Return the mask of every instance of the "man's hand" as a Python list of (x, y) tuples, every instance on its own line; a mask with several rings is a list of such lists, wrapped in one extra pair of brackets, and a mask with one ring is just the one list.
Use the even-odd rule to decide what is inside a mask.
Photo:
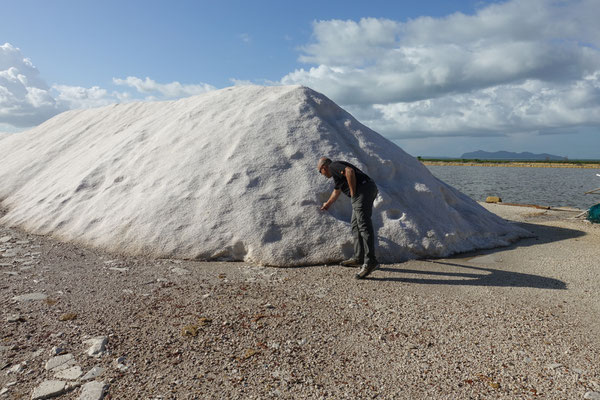
[(328, 210), (330, 207), (337, 199), (340, 195), (341, 194), (341, 190), (339, 189), (334, 189), (327, 202), (323, 203), (322, 207), (320, 209), (323, 211)]

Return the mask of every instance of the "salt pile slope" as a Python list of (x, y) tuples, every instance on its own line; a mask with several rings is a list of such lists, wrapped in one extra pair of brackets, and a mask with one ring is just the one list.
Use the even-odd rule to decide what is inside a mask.
[(316, 170), (316, 160), (323, 155), (352, 162), (373, 177), (380, 190), (373, 213), (378, 239), (378, 255), (381, 262), (399, 262), (411, 258), (445, 256), (457, 252), (505, 245), (527, 233), (492, 214), (461, 193), (432, 176), (426, 168), (394, 144), (363, 125), (325, 96), (303, 86), (269, 87), (245, 86), (224, 89), (177, 101), (123, 104), (94, 109), (66, 112), (29, 131), (0, 140), (0, 199), (8, 211), (1, 222), (33, 232), (123, 253), (176, 258), (241, 260), (269, 265), (286, 266), (332, 262), (351, 256), (350, 222), (350, 201), (343, 196), (327, 213), (318, 209), (331, 193), (333, 181), (325, 179)]

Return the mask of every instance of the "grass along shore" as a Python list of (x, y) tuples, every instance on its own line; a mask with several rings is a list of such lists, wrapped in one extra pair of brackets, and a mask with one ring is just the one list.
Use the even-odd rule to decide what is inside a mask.
[(586, 161), (588, 160), (556, 161), (545, 161), (525, 160), (521, 161), (499, 160), (462, 159), (426, 159), (419, 157), (416, 158), (425, 165), (454, 166), (475, 166), (498, 167), (522, 167), (545, 168), (575, 168), (600, 169), (600, 161), (596, 160)]

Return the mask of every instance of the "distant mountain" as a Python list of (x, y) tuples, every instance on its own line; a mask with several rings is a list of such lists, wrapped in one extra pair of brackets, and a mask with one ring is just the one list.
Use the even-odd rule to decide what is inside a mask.
[(460, 158), (467, 159), (496, 160), (564, 160), (568, 159), (565, 157), (543, 153), (541, 154), (535, 154), (528, 152), (517, 153), (505, 151), (489, 152), (480, 150), (474, 152), (464, 153)]

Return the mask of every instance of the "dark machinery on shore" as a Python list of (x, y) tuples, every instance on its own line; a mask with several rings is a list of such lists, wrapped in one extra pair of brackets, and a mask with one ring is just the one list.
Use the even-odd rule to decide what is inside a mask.
[[(591, 207), (586, 211), (587, 213), (587, 219), (592, 222), (596, 223), (600, 223), (600, 203)], [(586, 194), (593, 194), (600, 195), (600, 188), (599, 188), (592, 190), (585, 193)], [(596, 176), (600, 177), (600, 174), (596, 174)]]

